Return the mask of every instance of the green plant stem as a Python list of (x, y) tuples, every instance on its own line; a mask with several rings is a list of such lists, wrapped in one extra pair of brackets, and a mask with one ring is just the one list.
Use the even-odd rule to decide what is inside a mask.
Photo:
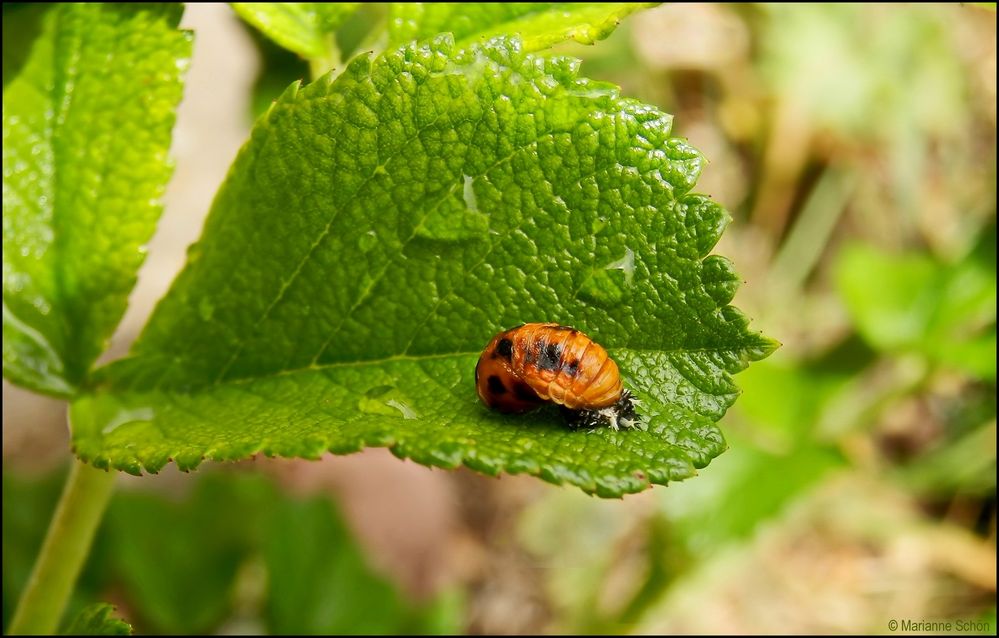
[(69, 598), (89, 551), (96, 530), (108, 503), (117, 473), (98, 470), (75, 460), (25, 591), (21, 598), (8, 630), (9, 634), (53, 634), (57, 629)]

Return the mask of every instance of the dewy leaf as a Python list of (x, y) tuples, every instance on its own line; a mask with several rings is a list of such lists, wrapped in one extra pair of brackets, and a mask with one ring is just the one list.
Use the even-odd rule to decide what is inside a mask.
[(82, 610), (63, 634), (73, 636), (127, 636), (132, 634), (132, 629), (130, 625), (122, 620), (113, 616), (115, 609), (112, 605), (105, 603), (96, 603)]
[(171, 171), (167, 158), (175, 112), (182, 93), (182, 76), (190, 54), (191, 35), (176, 29), (181, 13), (180, 5), (61, 4), (50, 8), (44, 16), (42, 30), (18, 76), (5, 86), (3, 98), (3, 348), (4, 376), (17, 383), (49, 394), (68, 395), (82, 381), (120, 319), (144, 255), (143, 244), (151, 237), (161, 210), (159, 200)]
[[(423, 464), (452, 467), (463, 464), (484, 473), (528, 473), (610, 497), (693, 475), (726, 447), (716, 423), (739, 393), (729, 376), (772, 351), (774, 342), (747, 329), (747, 319), (729, 304), (738, 280), (728, 261), (708, 254), (730, 219), (722, 207), (691, 191), (701, 167), (701, 155), (670, 133), (671, 116), (619, 95), (614, 87), (576, 78), (576, 60), (527, 56), (513, 40), (460, 51), (444, 36), (431, 43), (354, 61), (337, 79), (289, 89), (258, 124), (218, 194), (199, 243), (192, 247), (188, 264), (155, 312), (130, 357), (105, 368), (95, 392), (74, 402), (71, 417), (75, 449), (88, 462), (131, 472), (157, 471), (173, 458), (185, 470), (205, 459), (241, 459), (257, 453), (310, 457), (380, 445)], [(605, 345), (620, 364), (627, 386), (641, 398), (648, 431), (570, 431), (553, 409), (514, 417), (487, 410), (475, 395), (473, 373), (480, 350), (496, 331), (529, 321), (552, 321), (577, 326)], [(601, 283), (604, 271), (621, 272), (612, 291)]]
[(360, 3), (230, 3), (237, 14), (279, 45), (307, 59), (319, 59), (328, 57), (333, 46), (332, 35), (337, 27), (358, 7)]
[(444, 32), (451, 32), (461, 45), (496, 36), (519, 36), (526, 51), (539, 51), (569, 39), (585, 44), (591, 44), (610, 35), (622, 19), (635, 11), (654, 6), (660, 3), (487, 3), (416, 3), (390, 2), (389, 39), (392, 46), (404, 44), (412, 40), (422, 39)]

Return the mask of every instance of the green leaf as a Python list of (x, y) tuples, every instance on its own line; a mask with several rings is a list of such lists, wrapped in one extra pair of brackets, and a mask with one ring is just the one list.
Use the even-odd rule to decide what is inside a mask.
[(232, 611), (234, 591), (240, 567), (262, 555), (267, 594), (260, 592), (261, 613), (270, 633), (277, 635), (424, 633), (438, 627), (455, 634), (460, 608), (440, 609), (443, 598), (413, 607), (389, 581), (371, 570), (362, 550), (331, 500), (319, 496), (303, 502), (284, 495), (269, 480), (257, 474), (210, 473), (198, 480), (193, 493), (178, 504), (154, 492), (126, 492), (115, 495), (106, 526), (110, 542), (121, 549), (111, 558), (126, 590), (125, 597), (153, 632), (182, 635), (215, 632)]
[(328, 60), (338, 54), (333, 33), (361, 3), (230, 3), (240, 17), (278, 44), (308, 60)]
[[(859, 332), (873, 347), (890, 352), (914, 352), (981, 378), (991, 380), (996, 379), (996, 277), (994, 252), (989, 266), (987, 255), (983, 257), (976, 251), (954, 265), (942, 264), (925, 255), (913, 253), (898, 255), (884, 254), (870, 247), (855, 245), (844, 250), (837, 269), (838, 288)], [(993, 229), (991, 236), (993, 246), (995, 237)]]
[(117, 577), (123, 585), (130, 608), (135, 609), (142, 618), (142, 625), (157, 633), (179, 635), (202, 634), (213, 631), (231, 613), (232, 601), (230, 594), (239, 568), (259, 543), (259, 531), (267, 511), (275, 499), (273, 487), (261, 477), (230, 477), (209, 475), (197, 483), (192, 494), (179, 503), (152, 492), (123, 492), (115, 496), (107, 513), (103, 532), (114, 549), (111, 559)]
[(623, 18), (636, 11), (655, 6), (660, 3), (478, 3), (474, 2), (452, 3), (409, 3), (397, 2), (390, 4), (389, 38), (391, 46), (397, 46), (413, 40), (424, 39), (442, 32), (450, 32), (461, 45), (498, 36), (519, 36), (526, 51), (539, 51), (569, 39), (585, 44), (592, 44), (610, 35)]
[[(733, 420), (741, 424), (740, 434), (732, 434), (732, 448), (702, 480), (683, 484), (663, 495), (662, 504), (679, 537), (696, 556), (714, 555), (723, 545), (748, 539), (761, 524), (778, 516), (791, 504), (833, 471), (843, 467), (846, 461), (835, 446), (821, 440), (815, 425), (833, 402), (844, 392), (851, 377), (840, 373), (778, 361), (776, 357), (749, 370), (740, 379), (747, 396), (733, 411)], [(746, 489), (752, 489), (752, 498), (747, 498)]]
[(293, 82), (309, 77), (309, 65), (297, 55), (281, 47), (255, 29), (246, 26), (246, 32), (253, 41), (259, 61), (259, 69), (257, 78), (253, 87), (250, 105), (250, 120), (254, 120), (268, 110), (275, 99)]
[(40, 33), (17, 77), (5, 85), (3, 100), (3, 374), (12, 381), (41, 392), (67, 397), (80, 384), (121, 318), (144, 255), (143, 244), (151, 237), (161, 210), (159, 200), (171, 171), (167, 158), (175, 112), (182, 93), (181, 77), (191, 50), (191, 35), (176, 29), (182, 11), (179, 5), (60, 4), (47, 10)]
[[(96, 540), (98, 551), (91, 555), (69, 610), (69, 618), (110, 589), (117, 592), (140, 634), (214, 634), (227, 627), (235, 606), (243, 616), (249, 607), (261, 614), (274, 633), (287, 633), (311, 627), (310, 632), (356, 633), (377, 625), (393, 632), (459, 634), (463, 605), (447, 592), (418, 605), (407, 600), (390, 581), (371, 571), (361, 548), (331, 500), (317, 497), (304, 503), (280, 492), (272, 480), (259, 473), (208, 471), (173, 486), (186, 488), (168, 493), (145, 484), (116, 492)], [(28, 576), (66, 474), (61, 470), (47, 477), (20, 478), (6, 470), (3, 475), (3, 579), (4, 615), (9, 615)]]
[(10, 81), (18, 76), (31, 51), (32, 44), (40, 33), (42, 25), (42, 19), (48, 8), (44, 4), (22, 3), (4, 3), (2, 7), (3, 14), (2, 33), (2, 70), (4, 91)]
[(62, 635), (78, 636), (82, 635), (91, 636), (104, 636), (108, 635), (125, 636), (132, 634), (132, 629), (130, 625), (122, 620), (112, 616), (115, 610), (115, 606), (105, 603), (97, 603), (89, 606), (81, 611)]
[[(708, 254), (729, 220), (724, 208), (690, 191), (702, 166), (701, 155), (670, 133), (671, 117), (651, 107), (619, 96), (615, 88), (576, 78), (576, 61), (528, 56), (511, 40), (459, 52), (445, 36), (428, 46), (411, 46), (376, 59), (358, 58), (339, 78), (291, 88), (259, 122), (217, 197), (201, 240), (190, 251), (189, 263), (158, 307), (130, 357), (105, 369), (97, 391), (74, 402), (71, 416), (75, 448), (83, 460), (131, 472), (157, 471), (173, 458), (185, 470), (205, 459), (235, 460), (259, 453), (310, 458), (380, 445), (420, 463), (451, 468), (462, 464), (484, 473), (527, 473), (609, 497), (692, 476), (725, 448), (717, 422), (739, 393), (730, 376), (773, 350), (774, 342), (747, 329), (747, 319), (729, 304), (738, 280), (728, 261)], [(512, 417), (487, 410), (476, 397), (473, 372), (480, 350), (497, 331), (527, 321), (553, 321), (576, 326), (605, 344), (618, 362), (627, 385), (641, 398), (648, 431), (570, 431), (553, 409)]]
[(433, 616), (434, 605), (422, 612), (410, 607), (389, 581), (372, 571), (355, 541), (328, 499), (314, 498), (305, 502), (286, 500), (271, 508), (263, 552), (268, 574), (269, 593), (264, 612), (269, 632), (275, 635), (399, 634), (414, 635), (441, 628), (452, 634), (459, 629), (453, 619), (438, 620)]

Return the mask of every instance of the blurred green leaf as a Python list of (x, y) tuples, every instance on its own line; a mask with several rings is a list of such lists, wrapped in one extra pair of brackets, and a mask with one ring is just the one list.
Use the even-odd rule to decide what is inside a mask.
[(230, 3), (238, 15), (276, 43), (308, 60), (319, 59), (329, 59), (331, 55), (338, 56), (334, 32), (361, 3), (290, 3)]
[(932, 315), (938, 305), (939, 291), (944, 273), (929, 257), (914, 254), (897, 257), (884, 254), (872, 247), (856, 245), (844, 250), (840, 258), (838, 274), (838, 287), (860, 333), (874, 346), (883, 350), (894, 351), (918, 347), (926, 337)]
[(256, 46), (260, 61), (258, 75), (252, 90), (250, 104), (251, 120), (255, 120), (266, 112), (274, 103), (290, 83), (309, 79), (309, 65), (297, 55), (278, 45), (255, 29), (248, 26), (245, 30)]
[(437, 3), (396, 2), (390, 4), (389, 29), (390, 47), (399, 46), (413, 40), (424, 39), (442, 32), (451, 32), (461, 46), (496, 36), (518, 36), (523, 42), (526, 51), (538, 51), (569, 39), (585, 44), (592, 44), (609, 36), (623, 18), (636, 11), (655, 6), (660, 3), (497, 3), (483, 2)]
[[(515, 41), (495, 41), (483, 48), (459, 50), (444, 36), (429, 45), (413, 45), (373, 60), (358, 57), (340, 76), (289, 89), (257, 126), (217, 196), (201, 241), (189, 251), (189, 262), (155, 312), (129, 358), (107, 366), (95, 392), (74, 402), (71, 418), (76, 449), (83, 460), (131, 472), (157, 471), (174, 458), (183, 469), (197, 466), (203, 459), (232, 460), (263, 453), (310, 458), (380, 445), (423, 464), (452, 468), (461, 464), (489, 474), (525, 472), (609, 497), (692, 476), (725, 448), (716, 423), (739, 394), (731, 376), (772, 351), (776, 342), (748, 329), (748, 319), (729, 304), (740, 280), (728, 260), (709, 253), (730, 219), (724, 208), (691, 192), (703, 161), (698, 152), (670, 134), (670, 116), (619, 95), (615, 89), (578, 78), (575, 60), (526, 55)], [(571, 431), (552, 410), (511, 417), (484, 408), (474, 392), (474, 368), (482, 347), (501, 329), (537, 320), (557, 321), (586, 331), (611, 350), (630, 389), (641, 399), (648, 430)]]
[(398, 633), (400, 603), (395, 592), (387, 582), (374, 576), (367, 568), (358, 549), (349, 539), (349, 535), (342, 521), (334, 515), (327, 500), (316, 499), (308, 502), (286, 502), (275, 508), (269, 526), (264, 552), (269, 578), (269, 594), (266, 606), (267, 625), (271, 633), (281, 635), (340, 634), (379, 634)]
[(890, 353), (914, 352), (981, 378), (992, 380), (996, 379), (996, 269), (976, 259), (974, 254), (954, 265), (944, 265), (922, 254), (889, 255), (869, 246), (855, 245), (843, 249), (837, 268), (837, 286), (858, 331), (874, 347)]
[(97, 603), (87, 607), (81, 611), (63, 634), (73, 636), (90, 636), (111, 635), (120, 636), (132, 634), (132, 629), (130, 625), (122, 620), (112, 616), (115, 610), (114, 606), (104, 603)]
[[(261, 554), (270, 573), (265, 579), (269, 593), (252, 612), (262, 614), (275, 633), (376, 632), (434, 634), (454, 634), (460, 632), (464, 602), (456, 592), (444, 592), (430, 601), (417, 605), (405, 600), (390, 582), (370, 571), (360, 549), (329, 499), (316, 498), (304, 503), (281, 494), (270, 480), (259, 474), (208, 471), (179, 486), (191, 490), (181, 495), (123, 488), (115, 494), (69, 609), (71, 617), (112, 587), (124, 601), (140, 633), (177, 634), (215, 633), (232, 614), (238, 570)], [(39, 479), (22, 479), (3, 473), (3, 599), (4, 627), (28, 576), (57, 500), (64, 471)], [(100, 620), (102, 605), (90, 606), (86, 619)]]
[(264, 551), (269, 580), (269, 591), (265, 615), (269, 632), (280, 635), (343, 634), (411, 634), (437, 630), (453, 631), (455, 622), (430, 614), (427, 624), (406, 604), (388, 581), (372, 572), (341, 518), (337, 515), (328, 499), (315, 498), (305, 502), (283, 501), (271, 509)]
[(230, 612), (232, 604), (231, 592), (238, 568), (259, 542), (261, 518), (273, 498), (273, 488), (262, 476), (233, 477), (220, 474), (209, 474), (195, 484), (192, 494), (179, 503), (152, 492), (120, 491), (113, 499), (106, 517), (105, 532), (112, 547), (115, 573), (124, 586), (126, 596), (143, 630), (168, 634), (202, 634), (213, 631)]
[(730, 450), (713, 464), (712, 470), (697, 481), (677, 486), (660, 496), (663, 510), (691, 551), (700, 556), (706, 556), (726, 544), (749, 539), (760, 524), (781, 514), (788, 505), (813, 487), (831, 471), (846, 465), (833, 443), (825, 443), (814, 429), (819, 418), (833, 401), (849, 388), (851, 377), (846, 374), (815, 369), (808, 364), (777, 360), (762, 362), (740, 376), (748, 391), (730, 418)]
[[(260, 60), (258, 75), (252, 91), (250, 110), (253, 121), (265, 113), (290, 84), (310, 78), (310, 65), (299, 55), (280, 45), (244, 20), (245, 30), (256, 45)], [(374, 30), (384, 27), (386, 6), (376, 3), (362, 3), (355, 12), (349, 14), (335, 32), (335, 42), (340, 49), (342, 58), (347, 59), (364, 42), (364, 38)]]
[(8, 82), (6, 60), (3, 99), (3, 363), (5, 377), (30, 389), (65, 397), (82, 381), (123, 314), (148, 242), (162, 209), (159, 201), (171, 171), (167, 156), (176, 108), (182, 94), (182, 78), (191, 49), (191, 34), (176, 29), (183, 8), (178, 4), (64, 4), (53, 7), (42, 17), (42, 29), (18, 74)]
[(2, 70), (4, 91), (10, 82), (18, 76), (22, 67), (27, 61), (31, 52), (33, 41), (40, 35), (42, 27), (42, 17), (51, 8), (51, 4), (35, 3), (3, 3), (2, 40)]
[(387, 16), (389, 9), (388, 3), (376, 2), (361, 3), (358, 9), (347, 17), (336, 33), (336, 40), (341, 52), (343, 59), (347, 60), (357, 54), (379, 50), (385, 39)]
[(784, 450), (791, 449), (799, 443), (814, 439), (814, 427), (831, 399), (846, 389), (851, 376), (827, 368), (819, 370), (805, 363), (778, 361), (756, 367), (739, 377), (745, 394), (741, 399), (737, 414), (752, 424), (754, 435), (768, 439), (768, 447)]
[(660, 497), (665, 511), (695, 555), (706, 556), (728, 543), (746, 540), (751, 537), (759, 525), (782, 513), (788, 504), (816, 485), (828, 472), (844, 465), (841, 455), (829, 447), (813, 444), (805, 444), (785, 452), (769, 452), (753, 448), (753, 441), (731, 436), (732, 448), (707, 479), (689, 483), (689, 489), (675, 490)]

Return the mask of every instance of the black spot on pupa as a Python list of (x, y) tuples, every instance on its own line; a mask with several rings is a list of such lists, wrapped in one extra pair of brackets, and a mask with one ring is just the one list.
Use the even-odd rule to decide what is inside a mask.
[(499, 395), (505, 394), (507, 390), (503, 383), (497, 375), (493, 375), (488, 378), (488, 387), (490, 392), (494, 394)]
[(538, 367), (543, 370), (555, 370), (558, 368), (559, 362), (562, 352), (561, 348), (557, 344), (549, 343), (541, 353), (538, 362)]
[(573, 359), (565, 364), (563, 371), (569, 376), (575, 376), (578, 374), (579, 364), (579, 359)]
[(532, 345), (528, 347), (526, 352), (524, 361), (525, 365), (529, 366), (534, 364), (538, 359), (540, 350), (542, 346), (542, 342), (537, 342)]
[(512, 354), (512, 347), (513, 345), (511, 340), (507, 338), (504, 338), (499, 341), (495, 350), (495, 354), (508, 360), (511, 360)]
[(525, 383), (517, 381), (514, 385), (513, 389), (515, 395), (519, 400), (527, 402), (540, 402), (540, 399), (534, 391)]

